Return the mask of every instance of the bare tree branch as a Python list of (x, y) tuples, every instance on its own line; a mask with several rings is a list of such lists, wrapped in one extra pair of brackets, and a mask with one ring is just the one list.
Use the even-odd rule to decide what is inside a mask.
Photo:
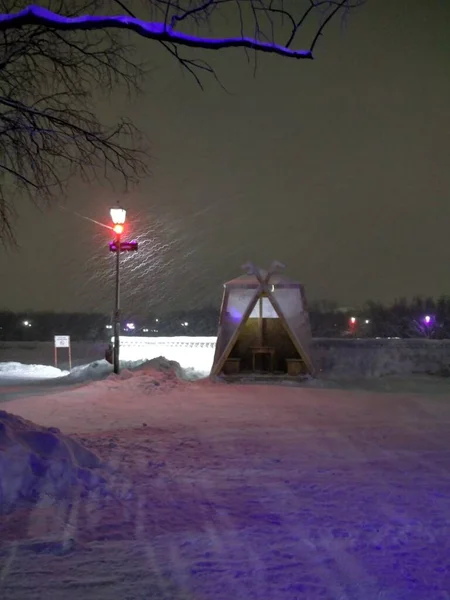
[[(131, 93), (138, 90), (142, 72), (134, 63), (130, 48), (110, 32), (61, 32), (44, 27), (34, 26), (25, 28), (7, 30), (0, 33), (0, 242), (8, 243), (13, 240), (13, 222), (16, 211), (15, 203), (25, 195), (39, 208), (48, 206), (64, 193), (72, 176), (76, 174), (88, 181), (98, 180), (121, 181), (126, 185), (140, 180), (148, 170), (139, 131), (128, 120), (123, 119), (109, 126), (102, 123), (92, 107), (95, 99), (100, 100), (102, 92), (107, 94), (119, 83)], [(80, 11), (94, 11), (103, 4), (100, 0), (81, 0), (76, 7)], [(58, 0), (58, 8), (73, 16), (76, 12), (72, 1)], [(17, 5), (16, 0), (0, 0), (0, 9), (5, 11)]]
[[(214, 50), (229, 48), (245, 48), (279, 55), (287, 58), (302, 59), (313, 59), (312, 51), (324, 28), (338, 11), (356, 6), (362, 1), (336, 0), (310, 1), (310, 5), (299, 20), (293, 18), (292, 13), (284, 10), (282, 1), (249, 0), (247, 3), (255, 17), (257, 12), (261, 12), (268, 16), (283, 15), (290, 18), (292, 25), (292, 30), (285, 44), (262, 40), (262, 35), (257, 18), (254, 38), (245, 36), (242, 31), (240, 37), (222, 37), (218, 38), (187, 34), (176, 29), (179, 22), (206, 16), (214, 9), (230, 4), (230, 0), (209, 0), (198, 3), (192, 1), (185, 4), (176, 2), (154, 0), (154, 5), (165, 6), (165, 13), (163, 21), (146, 21), (132, 16), (127, 9), (127, 16), (100, 15), (66, 16), (37, 5), (31, 5), (19, 12), (0, 16), (0, 31), (27, 26), (41, 26), (60, 31), (85, 31), (115, 29), (128, 30), (140, 36), (151, 40), (183, 46)], [(314, 37), (310, 48), (294, 50), (290, 47), (300, 27), (313, 9), (325, 7), (332, 8)], [(237, 0), (239, 10), (241, 5), (246, 4), (245, 0)], [(275, 3), (282, 8), (274, 7)], [(123, 2), (118, 3), (123, 7)]]
[[(214, 70), (204, 59), (182, 55), (190, 49), (213, 50), (241, 48), (248, 54), (268, 53), (291, 59), (312, 59), (316, 45), (324, 30), (339, 13), (344, 18), (351, 9), (361, 5), (366, 0), (129, 0), (46, 0), (47, 8), (36, 5), (25, 6), (23, 0), (0, 0), (0, 242), (12, 239), (16, 197), (26, 193), (36, 206), (47, 206), (63, 193), (71, 177), (76, 173), (88, 181), (98, 178), (115, 179), (119, 176), (125, 184), (139, 180), (148, 170), (139, 133), (130, 121), (122, 119), (110, 126), (105, 125), (95, 112), (95, 103), (103, 93), (110, 94), (118, 83), (131, 93), (138, 91), (143, 71), (136, 63), (132, 46), (127, 45), (127, 34), (136, 35), (158, 43), (202, 86), (202, 75), (207, 74), (217, 78)], [(310, 41), (300, 47), (300, 34), (305, 31), (305, 23), (308, 27)], [(226, 35), (214, 36), (213, 32), (222, 31), (225, 27)], [(315, 13), (319, 18), (318, 22), (311, 21)]]

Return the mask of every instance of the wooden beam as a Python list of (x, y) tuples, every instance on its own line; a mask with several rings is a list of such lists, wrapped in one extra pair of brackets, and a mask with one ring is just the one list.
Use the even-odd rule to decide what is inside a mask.
[(271, 278), (273, 274), (273, 267), (268, 273), (265, 279), (263, 280), (258, 270), (256, 270), (255, 274), (260, 284), (260, 286), (265, 288), (264, 290), (266, 294), (282, 323), (300, 357), (304, 360), (306, 366), (310, 374), (313, 375), (315, 371), (314, 366), (308, 352), (306, 351), (295, 333), (289, 325), (278, 302), (270, 290), (268, 285), (270, 278), (268, 280), (269, 273)]
[[(224, 292), (222, 298), (221, 306), (219, 316), (218, 331), (215, 351), (213, 363), (213, 368), (216, 361), (218, 357), (218, 352), (219, 350), (217, 342), (220, 340), (222, 330), (223, 330), (224, 313), (224, 309), (228, 304), (229, 295), (229, 291), (225, 285), (224, 288)], [(212, 374), (212, 369), (211, 371)]]
[(243, 314), (242, 318), (226, 346), (222, 354), (216, 363), (212, 368), (211, 375), (218, 375), (221, 371), (240, 334), (243, 327), (247, 321), (250, 315), (254, 308), (259, 297), (259, 289), (256, 289), (246, 309)]

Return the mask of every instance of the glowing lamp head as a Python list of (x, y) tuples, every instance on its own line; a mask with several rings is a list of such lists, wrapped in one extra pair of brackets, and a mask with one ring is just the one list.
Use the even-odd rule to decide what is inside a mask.
[(110, 213), (111, 219), (114, 225), (118, 224), (122, 225), (125, 223), (126, 219), (126, 210), (122, 208), (118, 207), (110, 209)]
[(350, 320), (350, 322), (353, 326), (356, 322), (356, 317), (351, 317)]
[(424, 319), (423, 319), (425, 324), (428, 325), (430, 325), (432, 321), (432, 319), (430, 315), (425, 315)]
[(121, 224), (115, 224), (113, 228), (114, 232), (118, 235), (122, 234), (124, 230), (124, 226)]

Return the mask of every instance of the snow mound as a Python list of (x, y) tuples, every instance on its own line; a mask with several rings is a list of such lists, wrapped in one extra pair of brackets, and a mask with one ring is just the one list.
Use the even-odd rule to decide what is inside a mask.
[(63, 371), (53, 366), (34, 364), (24, 364), (17, 362), (5, 362), (0, 364), (0, 379), (25, 379), (29, 380), (58, 378), (63, 376), (68, 375), (68, 371)]
[(65, 378), (66, 381), (77, 382), (85, 382), (99, 380), (108, 377), (112, 370), (112, 365), (103, 359), (91, 363), (75, 367), (72, 370)]
[(191, 369), (183, 369), (178, 362), (169, 360), (162, 356), (149, 360), (147, 360), (138, 365), (135, 366), (134, 371), (138, 373), (148, 373), (153, 371), (161, 374), (169, 378), (177, 378), (181, 380), (188, 380), (195, 377), (189, 376), (196, 372)]
[(208, 374), (189, 369), (182, 368), (178, 362), (169, 360), (161, 356), (150, 360), (145, 359), (134, 361), (121, 361), (121, 371), (119, 375), (112, 374), (112, 365), (105, 360), (102, 360), (74, 368), (66, 378), (69, 381), (85, 382), (92, 381), (96, 381), (108, 378), (121, 380), (130, 379), (135, 373), (137, 376), (144, 374), (148, 375), (153, 373), (157, 379), (168, 379), (184, 381), (196, 380), (204, 377)]
[(46, 499), (50, 502), (64, 496), (75, 489), (93, 489), (105, 481), (93, 471), (102, 465), (100, 458), (77, 441), (61, 433), (59, 429), (42, 427), (5, 411), (0, 411), (0, 514), (4, 514), (23, 504), (41, 502)]
[(192, 370), (183, 369), (178, 362), (172, 361), (162, 357), (158, 357), (138, 364), (134, 364), (129, 368), (122, 369), (119, 375), (111, 374), (108, 378), (106, 383), (127, 381), (127, 390), (134, 389), (148, 393), (159, 391), (165, 391), (185, 384), (190, 381), (199, 379), (203, 376)]

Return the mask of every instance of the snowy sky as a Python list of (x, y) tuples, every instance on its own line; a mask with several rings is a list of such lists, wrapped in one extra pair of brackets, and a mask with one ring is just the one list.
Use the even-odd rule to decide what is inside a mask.
[[(289, 274), (304, 281), (310, 299), (329, 298), (351, 307), (367, 299), (390, 300), (400, 295), (450, 293), (449, 195), (450, 93), (449, 61), (450, 3), (446, 0), (371, 0), (348, 20), (344, 31), (337, 22), (318, 45), (316, 61), (291, 61), (261, 55), (256, 79), (242, 52), (232, 50), (209, 56), (228, 92), (209, 81), (204, 92), (152, 43), (139, 41), (140, 53), (154, 67), (144, 84), (144, 94), (132, 101), (118, 94), (103, 109), (109, 116), (118, 111), (132, 116), (151, 142), (151, 177), (124, 199), (118, 190), (72, 184), (70, 207), (97, 220), (108, 221), (108, 207), (118, 199), (130, 209), (130, 236), (142, 240), (140, 254), (127, 257), (123, 308), (142, 311), (200, 307), (221, 297), (222, 282), (240, 273), (240, 265), (249, 259), (264, 266), (275, 258), (287, 264)], [(110, 311), (112, 302), (112, 256), (107, 253), (108, 232), (59, 208), (43, 215), (22, 203), (17, 231), (20, 251), (0, 257), (2, 284), (0, 307), (15, 309), (95, 310)]]

